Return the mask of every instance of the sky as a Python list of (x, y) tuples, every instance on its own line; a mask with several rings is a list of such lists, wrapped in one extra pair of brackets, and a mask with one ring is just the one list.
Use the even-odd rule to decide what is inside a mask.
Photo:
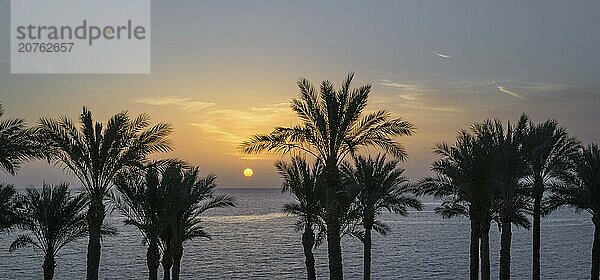
[[(417, 128), (416, 135), (397, 139), (407, 147), (409, 158), (403, 165), (412, 180), (429, 174), (429, 166), (435, 158), (431, 151), (435, 143), (452, 142), (458, 130), (489, 117), (515, 121), (525, 111), (536, 122), (554, 118), (585, 142), (600, 142), (600, 129), (596, 123), (600, 118), (600, 35), (597, 31), (600, 21), (596, 14), (600, 7), (599, 1), (251, 1), (152, 1), (151, 54), (151, 74), (109, 75), (31, 75), (10, 73), (10, 0), (0, 0), (0, 101), (5, 106), (5, 117), (22, 117), (34, 125), (40, 117), (78, 116), (83, 105), (90, 108), (97, 119), (102, 121), (123, 109), (132, 114), (149, 113), (154, 122), (169, 122), (176, 128), (171, 137), (176, 150), (158, 157), (178, 157), (200, 166), (201, 172), (217, 174), (220, 187), (243, 188), (278, 187), (280, 182), (272, 162), (280, 156), (247, 157), (239, 153), (237, 145), (254, 133), (270, 132), (275, 126), (289, 126), (298, 122), (289, 108), (289, 101), (299, 93), (295, 82), (302, 76), (316, 84), (328, 79), (339, 85), (349, 71), (356, 73), (354, 86), (373, 85), (368, 111), (384, 109), (413, 123)], [(59, 168), (39, 161), (26, 164), (15, 178), (1, 173), (2, 179), (19, 185), (76, 181)], [(254, 177), (245, 178), (242, 174), (243, 168), (253, 168)]]

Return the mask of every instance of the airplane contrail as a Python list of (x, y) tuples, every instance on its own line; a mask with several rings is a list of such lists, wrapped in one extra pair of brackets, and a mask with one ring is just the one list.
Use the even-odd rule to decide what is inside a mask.
[(504, 86), (499, 85), (495, 83), (494, 84), (498, 91), (504, 94), (515, 97), (521, 99), (526, 100), (528, 99), (524, 97), (512, 90), (511, 90)]
[(453, 58), (449, 55), (440, 53), (441, 52), (432, 51), (432, 53), (436, 56), (441, 58), (448, 59)]

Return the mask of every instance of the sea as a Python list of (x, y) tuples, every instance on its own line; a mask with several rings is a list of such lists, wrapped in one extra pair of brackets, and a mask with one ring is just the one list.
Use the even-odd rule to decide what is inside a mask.
[[(181, 279), (305, 279), (306, 275), (300, 233), (294, 229), (295, 217), (282, 213), (282, 206), (293, 198), (277, 189), (218, 189), (219, 193), (231, 195), (236, 198), (237, 204), (235, 208), (211, 210), (202, 217), (206, 231), (211, 235), (211, 239), (195, 239), (184, 244), (184, 256), (182, 262)], [(468, 279), (469, 267), (469, 222), (467, 218), (443, 219), (433, 210), (440, 203), (430, 198), (424, 198), (425, 207), (424, 211), (411, 211), (407, 217), (386, 213), (379, 218), (390, 226), (393, 231), (387, 236), (374, 235), (372, 254), (372, 279)], [(589, 213), (563, 209), (542, 220), (541, 279), (588, 279), (591, 266), (591, 250), (593, 238), (593, 227)], [(119, 235), (102, 239), (100, 279), (148, 279), (145, 257), (146, 249), (141, 234), (134, 228), (123, 225), (121, 218), (115, 212), (106, 220), (118, 229)], [(15, 237), (14, 233), (0, 235), (0, 279), (42, 279), (42, 255), (31, 247), (12, 252), (7, 251)], [(64, 248), (59, 255), (54, 279), (85, 279), (87, 239), (83, 238)], [(531, 279), (531, 230), (513, 227), (511, 279)], [(344, 238), (343, 243), (343, 259), (345, 279), (362, 279), (362, 244), (356, 239)], [(499, 230), (494, 224), (491, 231), (491, 259), (492, 279), (498, 279), (499, 247)], [(315, 250), (317, 277), (325, 280), (328, 276), (326, 242)], [(159, 280), (163, 272), (159, 270)]]

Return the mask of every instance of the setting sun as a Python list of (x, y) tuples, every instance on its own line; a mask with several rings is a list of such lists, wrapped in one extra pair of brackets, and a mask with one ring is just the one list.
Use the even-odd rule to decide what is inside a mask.
[(254, 172), (251, 168), (247, 168), (243, 170), (243, 175), (246, 177), (252, 177), (254, 173)]

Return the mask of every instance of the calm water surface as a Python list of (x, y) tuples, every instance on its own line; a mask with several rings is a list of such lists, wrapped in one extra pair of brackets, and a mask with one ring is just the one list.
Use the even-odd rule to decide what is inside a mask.
[[(293, 228), (293, 218), (281, 214), (282, 205), (291, 199), (274, 189), (222, 189), (218, 191), (237, 198), (238, 208), (210, 211), (205, 218), (207, 231), (213, 236), (212, 240), (195, 240), (185, 244), (181, 279), (305, 279), (305, 272), (300, 235)], [(469, 227), (467, 219), (443, 219), (434, 213), (435, 201), (427, 201), (425, 211), (411, 212), (408, 218), (387, 214), (382, 217), (392, 228), (392, 233), (385, 237), (374, 235), (373, 254), (373, 279), (468, 279), (468, 249)], [(593, 228), (589, 215), (568, 210), (562, 210), (542, 221), (542, 279), (587, 279), (589, 274)], [(106, 238), (103, 242), (100, 279), (147, 279), (145, 256), (146, 250), (141, 236), (135, 229), (122, 225), (118, 217), (114, 214), (108, 220), (119, 229), (119, 236)], [(0, 235), (0, 279), (42, 279), (42, 258), (32, 253), (32, 249), (24, 249), (9, 254), (8, 247), (14, 236)], [(85, 279), (86, 242), (84, 238), (63, 249), (57, 263), (55, 279)], [(512, 270), (513, 279), (530, 279), (531, 232), (523, 229), (513, 229)], [(360, 279), (362, 267), (362, 245), (356, 240), (344, 240), (344, 271), (347, 279)], [(499, 251), (499, 236), (497, 227), (493, 226), (491, 233), (492, 277), (497, 278)], [(326, 244), (316, 250), (317, 272), (321, 278), (327, 276)]]

